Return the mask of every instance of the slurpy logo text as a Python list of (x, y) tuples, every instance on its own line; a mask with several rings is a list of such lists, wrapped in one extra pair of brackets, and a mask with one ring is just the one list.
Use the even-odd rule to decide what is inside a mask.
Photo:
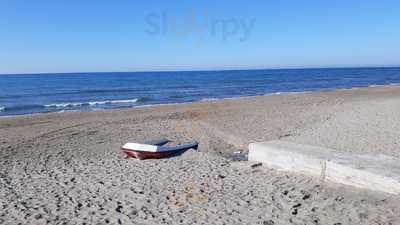
[(222, 43), (232, 41), (244, 42), (250, 39), (256, 23), (256, 19), (254, 18), (249, 19), (245, 18), (228, 18), (220, 19), (212, 18), (206, 13), (187, 12), (179, 17), (168, 13), (166, 10), (161, 13), (152, 13), (147, 15), (145, 19), (146, 25), (146, 34), (153, 35), (174, 36), (180, 38), (185, 38), (189, 39), (191, 38), (200, 46), (205, 44), (212, 39), (216, 39)]

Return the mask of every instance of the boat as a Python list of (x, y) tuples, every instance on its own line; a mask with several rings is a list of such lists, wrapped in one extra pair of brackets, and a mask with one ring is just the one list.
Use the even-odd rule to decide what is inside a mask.
[(193, 142), (175, 146), (163, 146), (171, 141), (164, 139), (156, 140), (143, 143), (144, 144), (138, 143), (126, 143), (123, 147), (122, 145), (121, 149), (126, 159), (127, 158), (136, 158), (141, 160), (148, 159), (157, 159), (171, 157), (179, 155), (190, 149), (198, 149), (198, 142)]

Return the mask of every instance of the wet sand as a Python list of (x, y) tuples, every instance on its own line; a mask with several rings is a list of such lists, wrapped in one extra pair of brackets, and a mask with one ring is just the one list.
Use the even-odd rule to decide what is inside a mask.
[[(282, 140), (325, 147), (352, 152), (384, 154), (400, 158), (400, 87), (389, 86), (353, 90), (268, 96), (209, 102), (120, 110), (90, 112), (56, 113), (0, 119), (0, 224), (215, 224), (400, 224), (400, 197), (328, 183), (322, 185), (318, 178), (297, 174), (283, 173), (249, 162), (236, 162), (230, 159), (234, 153), (239, 151), (245, 154), (248, 143), (256, 141)], [(191, 150), (180, 156), (168, 159), (139, 161), (134, 159), (125, 161), (118, 150), (126, 141), (140, 141), (164, 137), (179, 143), (195, 140), (200, 141), (199, 152)]]

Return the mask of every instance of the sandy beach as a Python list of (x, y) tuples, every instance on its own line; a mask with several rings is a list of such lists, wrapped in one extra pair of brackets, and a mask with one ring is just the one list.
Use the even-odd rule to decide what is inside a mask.
[[(325, 92), (277, 95), (185, 104), (90, 112), (66, 112), (4, 118), (0, 118), (0, 224), (262, 224), (266, 225), (281, 224), (400, 224), (400, 197), (329, 183), (321, 184), (318, 178), (298, 174), (279, 172), (262, 165), (258, 166), (250, 162), (239, 162), (231, 159), (236, 151), (245, 154), (249, 143), (258, 141), (281, 140), (330, 148), (342, 151), (389, 155), (400, 159), (400, 86), (386, 86)], [(174, 144), (196, 140), (200, 142), (199, 151), (191, 150), (180, 156), (168, 159), (139, 161), (134, 159), (125, 160), (118, 149), (126, 142), (156, 139), (161, 137), (174, 140)]]

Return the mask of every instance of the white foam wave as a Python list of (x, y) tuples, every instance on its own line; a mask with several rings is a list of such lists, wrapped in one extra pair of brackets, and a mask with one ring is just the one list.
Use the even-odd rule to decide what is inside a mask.
[(309, 91), (299, 91), (297, 92), (282, 92), (268, 93), (263, 96), (267, 96), (280, 95), (288, 95), (297, 94), (301, 94), (312, 93)]
[(5, 107), (0, 107), (0, 112), (5, 110)]
[(78, 107), (88, 104), (86, 103), (60, 103), (56, 104), (51, 104), (45, 105), (45, 107), (50, 108), (63, 108)]
[(202, 102), (212, 102), (216, 101), (231, 100), (235, 100), (246, 99), (256, 97), (260, 97), (256, 95), (252, 96), (245, 96), (233, 97), (217, 98), (204, 98), (199, 101)]
[(376, 84), (372, 85), (367, 86), (373, 88), (376, 87), (384, 87), (387, 85), (381, 85)]
[(60, 110), (62, 111), (58, 111), (57, 113), (61, 113), (70, 112), (79, 112), (79, 110)]
[(200, 101), (205, 102), (215, 101), (222, 100), (218, 98), (203, 98), (205, 99), (201, 99)]
[(100, 101), (86, 102), (68, 103), (63, 103), (51, 104), (45, 105), (45, 107), (50, 108), (73, 108), (85, 106), (94, 106), (112, 104), (118, 104), (135, 103), (139, 100), (137, 99), (130, 99), (126, 100), (116, 100)]
[(118, 104), (131, 103), (135, 103), (140, 99), (129, 99), (127, 100), (115, 100), (103, 101), (99, 101), (89, 102), (88, 104), (92, 106), (95, 105), (113, 104)]

